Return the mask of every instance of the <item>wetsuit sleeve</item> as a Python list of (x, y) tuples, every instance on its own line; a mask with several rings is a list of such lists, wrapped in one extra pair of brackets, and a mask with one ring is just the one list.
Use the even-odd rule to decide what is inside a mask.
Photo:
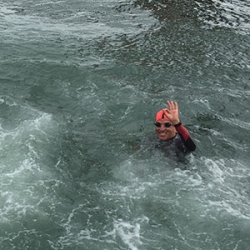
[(194, 151), (196, 148), (196, 146), (194, 142), (191, 138), (188, 130), (180, 123), (179, 124), (178, 123), (176, 127), (175, 125), (176, 130), (180, 136), (184, 144), (188, 151)]

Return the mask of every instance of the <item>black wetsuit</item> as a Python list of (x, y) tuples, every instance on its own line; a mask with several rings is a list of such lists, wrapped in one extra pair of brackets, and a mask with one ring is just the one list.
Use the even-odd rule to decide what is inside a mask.
[(156, 135), (153, 137), (147, 139), (142, 142), (142, 148), (147, 151), (151, 151), (154, 149), (158, 149), (164, 153), (166, 157), (174, 158), (175, 157), (181, 158), (188, 153), (193, 152), (196, 148), (196, 146), (189, 133), (187, 129), (186, 129), (181, 123), (176, 126), (175, 125), (176, 131), (176, 135), (171, 139), (165, 141), (163, 140), (159, 140), (159, 139)]
[(179, 136), (181, 140), (184, 147), (183, 146), (181, 147), (183, 152), (187, 152), (186, 153), (194, 151), (196, 148), (196, 146), (194, 142), (190, 136), (190, 135), (187, 129), (180, 123), (179, 124), (175, 126), (177, 133)]

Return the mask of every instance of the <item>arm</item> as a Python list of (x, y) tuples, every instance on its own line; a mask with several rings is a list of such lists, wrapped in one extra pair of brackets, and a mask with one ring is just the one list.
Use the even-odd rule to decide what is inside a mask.
[(176, 102), (171, 101), (167, 101), (167, 103), (169, 107), (169, 109), (164, 109), (164, 112), (165, 114), (172, 123), (176, 129), (180, 136), (186, 148), (190, 151), (194, 151), (196, 148), (196, 146), (194, 142), (191, 138), (188, 131), (181, 123), (179, 118), (178, 103)]
[(176, 130), (180, 136), (180, 137), (182, 140), (185, 146), (188, 150), (189, 151), (194, 151), (196, 148), (196, 146), (194, 142), (190, 136), (189, 132), (188, 131), (181, 123), (180, 121), (178, 124), (174, 125), (176, 129)]

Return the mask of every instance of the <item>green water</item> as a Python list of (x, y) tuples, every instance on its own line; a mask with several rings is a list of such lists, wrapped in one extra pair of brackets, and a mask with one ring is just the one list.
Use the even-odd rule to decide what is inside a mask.
[[(143, 1), (59, 1), (45, 0), (3, 1), (0, 5), (0, 174), (0, 230), (1, 250), (21, 249), (74, 250), (91, 249), (174, 250), (213, 250), (250, 249), (250, 209), (249, 134), (250, 126), (249, 103), (250, 66), (249, 1)], [(181, 119), (196, 142), (197, 150), (183, 161), (166, 158), (161, 152), (136, 149), (141, 140), (154, 134), (154, 115), (169, 99), (178, 101)]]

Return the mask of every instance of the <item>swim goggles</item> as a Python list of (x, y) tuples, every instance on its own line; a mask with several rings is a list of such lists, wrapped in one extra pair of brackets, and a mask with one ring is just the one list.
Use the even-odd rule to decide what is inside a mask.
[(171, 127), (172, 125), (172, 124), (168, 122), (163, 124), (159, 122), (156, 122), (154, 123), (156, 127), (161, 127), (161, 125), (163, 125), (167, 128)]

